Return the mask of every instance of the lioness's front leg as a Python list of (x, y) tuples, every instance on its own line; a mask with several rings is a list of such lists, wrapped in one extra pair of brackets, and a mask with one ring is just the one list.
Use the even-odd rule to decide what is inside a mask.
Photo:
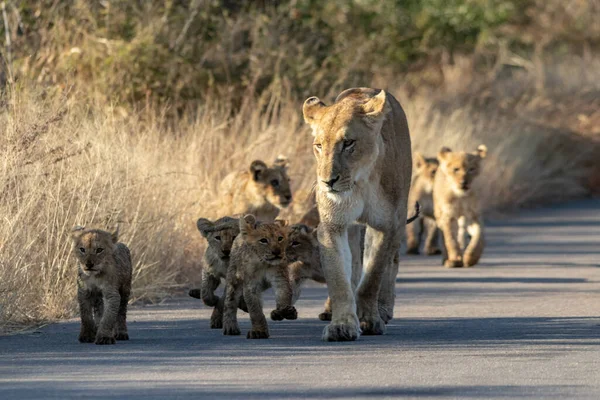
[(473, 222), (467, 226), (467, 231), (471, 237), (470, 242), (465, 251), (463, 257), (464, 266), (469, 267), (474, 266), (479, 260), (483, 252), (484, 247), (483, 226), (481, 221), (478, 219)]
[(332, 307), (332, 322), (324, 330), (322, 338), (327, 341), (349, 341), (356, 340), (360, 335), (358, 318), (356, 312), (356, 304), (350, 281), (352, 264), (347, 232), (348, 227), (321, 222), (318, 233), (321, 263), (327, 284)]
[[(394, 228), (384, 231), (379, 231), (369, 226), (367, 229), (367, 236), (371, 239), (369, 240), (370, 250), (370, 256), (365, 267), (365, 274), (357, 290), (357, 300), (358, 314), (360, 321), (360, 326), (363, 334), (372, 335), (379, 335), (385, 333), (385, 324), (380, 315), (378, 305), (379, 294), (381, 289), (388, 291), (394, 286), (394, 281), (397, 270), (395, 269), (394, 258), (397, 254), (400, 248), (401, 242), (401, 234), (399, 230)], [(382, 288), (384, 280), (385, 287)], [(390, 277), (393, 273), (394, 278)]]
[(445, 218), (439, 221), (440, 228), (443, 234), (444, 248), (444, 254), (443, 263), (446, 268), (453, 268), (462, 267), (463, 265), (460, 248), (457, 241), (458, 229), (458, 223), (456, 219), (450, 218)]

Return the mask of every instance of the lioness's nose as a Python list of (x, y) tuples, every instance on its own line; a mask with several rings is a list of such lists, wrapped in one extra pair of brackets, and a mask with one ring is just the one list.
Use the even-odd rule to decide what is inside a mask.
[(334, 178), (328, 181), (323, 180), (321, 181), (330, 187), (334, 187), (333, 186), (340, 178), (340, 176), (339, 175)]

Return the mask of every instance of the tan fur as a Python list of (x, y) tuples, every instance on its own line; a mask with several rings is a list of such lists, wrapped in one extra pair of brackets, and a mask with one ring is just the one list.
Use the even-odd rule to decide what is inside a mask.
[(132, 267), (130, 252), (126, 245), (118, 242), (118, 230), (113, 233), (94, 229), (88, 230), (78, 226), (72, 231), (73, 252), (78, 262), (78, 301), (80, 310), (81, 326), (79, 341), (83, 343), (110, 344), (115, 344), (117, 340), (129, 340), (126, 321), (127, 304), (131, 293)]
[(240, 233), (235, 240), (232, 249), (230, 263), (227, 273), (227, 282), (223, 320), (223, 334), (228, 335), (239, 335), (240, 331), (237, 319), (237, 306), (242, 293), (247, 305), (250, 316), (252, 327), (247, 335), (247, 339), (260, 339), (270, 337), (267, 322), (263, 312), (262, 299), (262, 293), (267, 287), (273, 286), (276, 297), (276, 309), (272, 311), (271, 316), (272, 320), (297, 319), (297, 313), (292, 304), (292, 292), (287, 265), (286, 250), (287, 241), (284, 221), (277, 220), (272, 223), (262, 223), (257, 221), (255, 216), (248, 215), (240, 219)]
[(418, 152), (413, 153), (414, 161), (414, 177), (412, 181), (409, 197), (409, 204), (419, 203), (421, 207), (421, 216), (411, 226), (407, 226), (407, 254), (419, 254), (422, 236), (424, 231), (428, 231), (424, 246), (424, 250), (427, 255), (434, 255), (442, 253), (437, 245), (438, 239), (438, 233), (434, 218), (433, 195), (433, 188), (435, 175), (439, 166), (439, 161), (435, 158), (427, 158)]
[(280, 209), (288, 206), (292, 200), (289, 175), (287, 174), (288, 162), (285, 157), (279, 156), (270, 167), (260, 160), (253, 161), (247, 171), (234, 172), (225, 177), (220, 186), (220, 190), (223, 195), (222, 210), (222, 215), (239, 215), (252, 214), (262, 221), (272, 221), (279, 215)]
[[(221, 329), (224, 303), (224, 298), (215, 295), (215, 291), (221, 283), (221, 279), (226, 279), (227, 271), (229, 265), (230, 255), (234, 240), (239, 234), (239, 220), (229, 217), (223, 217), (213, 222), (204, 218), (197, 219), (197, 228), (208, 243), (204, 256), (204, 265), (202, 271), (202, 281), (200, 289), (194, 289), (190, 290), (190, 296), (202, 299), (203, 303), (210, 307), (214, 307), (210, 320), (210, 329)], [(241, 300), (241, 308), (246, 309)]]
[[(317, 201), (321, 222), (318, 231), (321, 263), (324, 269), (332, 304), (332, 323), (324, 329), (323, 339), (328, 341), (355, 340), (361, 331), (365, 334), (384, 334), (385, 322), (393, 317), (395, 279), (398, 268), (398, 254), (405, 230), (408, 196), (412, 169), (411, 146), (406, 117), (400, 105), (394, 97), (382, 90), (360, 88), (346, 90), (340, 94), (333, 105), (327, 106), (315, 96), (305, 100), (303, 110), (305, 121), (311, 125), (314, 137), (314, 151), (317, 161)], [(355, 294), (350, 284), (353, 264), (348, 238), (348, 227), (356, 221), (366, 224), (365, 253), (365, 273)]]
[[(474, 153), (454, 152), (444, 146), (438, 154), (440, 166), (435, 178), (433, 195), (434, 201), (434, 211), (436, 222), (442, 233), (443, 241), (443, 265), (448, 268), (474, 266), (479, 260), (483, 252), (484, 245), (483, 230), (483, 223), (480, 212), (479, 195), (473, 185), (473, 181), (479, 174), (482, 160), (487, 154), (487, 147), (481, 144)], [(465, 227), (471, 237), (470, 242), (466, 248), (464, 243)]]

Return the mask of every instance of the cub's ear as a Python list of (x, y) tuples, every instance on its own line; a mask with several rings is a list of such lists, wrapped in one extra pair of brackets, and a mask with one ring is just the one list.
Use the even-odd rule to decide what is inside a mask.
[(478, 146), (477, 151), (472, 154), (477, 155), (482, 159), (485, 158), (487, 154), (487, 146), (486, 146), (482, 144)]
[(318, 97), (312, 96), (305, 100), (303, 107), (303, 114), (305, 122), (310, 125), (313, 129), (313, 137), (314, 135), (314, 127), (321, 117), (326, 106)]
[(276, 219), (274, 222), (274, 224), (278, 225), (282, 228), (286, 227), (288, 223), (287, 220)]
[(371, 98), (362, 105), (362, 111), (365, 117), (366, 117), (370, 120), (377, 121), (385, 117), (386, 114), (391, 111), (391, 107), (387, 100), (387, 95), (384, 90), (380, 90), (380, 92), (376, 95)]
[(246, 234), (254, 230), (256, 226), (256, 218), (255, 216), (251, 214), (247, 214), (242, 218), (240, 218), (239, 223), (240, 231), (242, 234)]
[(419, 152), (415, 151), (413, 154), (413, 160), (415, 168), (418, 169), (422, 168), (426, 163), (426, 161), (422, 154)]
[(262, 161), (260, 160), (256, 160), (251, 163), (250, 167), (250, 171), (252, 175), (254, 180), (257, 181), (260, 179), (262, 173), (268, 168), (266, 164)]
[(196, 224), (198, 229), (202, 235), (202, 236), (206, 238), (210, 230), (214, 227), (214, 223), (209, 220), (205, 218), (199, 218)]
[(283, 155), (279, 155), (275, 160), (273, 164), (273, 167), (277, 167), (287, 170), (287, 169), (289, 165), (289, 161), (287, 157)]
[(115, 230), (111, 233), (111, 237), (113, 244), (116, 244), (118, 242), (119, 236), (119, 226), (118, 224), (115, 228)]
[(312, 233), (313, 233), (313, 229), (306, 225), (302, 224), (300, 226), (299, 224), (299, 229), (302, 234), (308, 235)]
[(77, 225), (78, 226), (73, 227), (73, 228), (71, 231), (71, 238), (74, 240), (76, 240), (79, 236), (85, 229), (85, 228), (86, 227)]
[(452, 151), (450, 148), (446, 147), (442, 147), (438, 153), (437, 157), (439, 161), (443, 161), (445, 158), (445, 157), (449, 155)]

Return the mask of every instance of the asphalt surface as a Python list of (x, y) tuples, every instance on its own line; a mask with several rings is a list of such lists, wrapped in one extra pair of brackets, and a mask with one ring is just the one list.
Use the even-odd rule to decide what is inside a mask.
[[(397, 282), (396, 316), (384, 336), (365, 336), (351, 343), (327, 343), (319, 341), (325, 323), (317, 320), (327, 289), (316, 284), (305, 290), (297, 306), (300, 315), (297, 321), (270, 322), (270, 340), (246, 340), (245, 335), (250, 323), (246, 314), (241, 315), (242, 337), (224, 337), (219, 330), (208, 329), (209, 310), (198, 300), (182, 297), (157, 305), (130, 307), (129, 322), (130, 341), (108, 347), (77, 343), (78, 320), (55, 324), (27, 334), (0, 337), (0, 399), (56, 398), (124, 398), (133, 399), (208, 398), (272, 399), (287, 398), (425, 398), (438, 399), (461, 398), (600, 398), (600, 200), (591, 200), (548, 209), (529, 211), (486, 226), (487, 246), (482, 263), (475, 268), (447, 270), (441, 267), (439, 257), (411, 256), (403, 259)], [(270, 292), (266, 302), (266, 311), (275, 306)]]

